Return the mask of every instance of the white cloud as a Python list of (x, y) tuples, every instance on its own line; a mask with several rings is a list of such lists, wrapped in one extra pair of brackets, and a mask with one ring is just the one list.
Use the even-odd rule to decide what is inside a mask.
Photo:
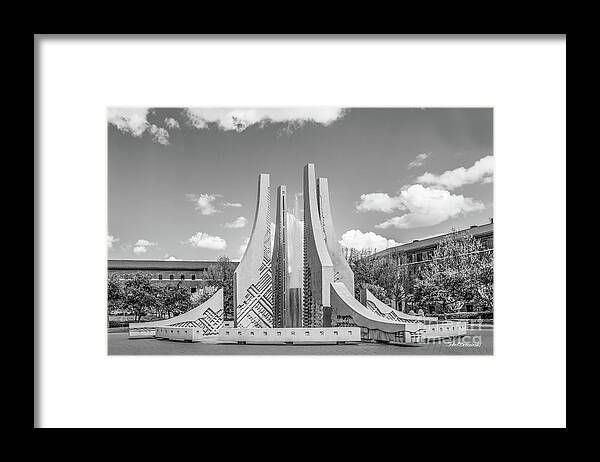
[(216, 236), (212, 236), (206, 233), (199, 232), (183, 242), (189, 244), (197, 248), (204, 248), (214, 250), (220, 250), (225, 249), (227, 245), (225, 240), (220, 237)]
[(140, 137), (149, 126), (149, 125), (146, 119), (149, 109), (147, 108), (108, 108), (108, 123), (113, 125), (122, 132), (130, 134), (135, 137)]
[(246, 226), (248, 220), (244, 217), (240, 216), (233, 221), (228, 223), (225, 223), (224, 227), (230, 229), (242, 228)]
[(222, 205), (225, 207), (234, 207), (238, 208), (243, 206), (242, 205), (241, 203), (236, 203), (226, 202)]
[(344, 115), (344, 110), (340, 108), (329, 108), (308, 107), (304, 108), (286, 108), (234, 109), (230, 108), (220, 109), (188, 108), (185, 112), (191, 125), (198, 129), (206, 128), (209, 123), (216, 123), (218, 127), (224, 130), (231, 130), (242, 131), (251, 126), (257, 124), (262, 125), (269, 122), (286, 123), (295, 126), (300, 126), (309, 121), (324, 125), (328, 125)]
[(149, 247), (152, 247), (157, 246), (157, 243), (148, 241), (148, 240), (143, 239), (139, 239), (134, 245), (133, 250), (134, 253), (139, 254), (146, 253)]
[(425, 160), (432, 154), (430, 153), (420, 153), (422, 154), (418, 154), (414, 160), (408, 164), (408, 168), (414, 168), (419, 167), (423, 165)]
[(165, 145), (169, 145), (169, 132), (165, 129), (152, 124), (149, 128), (149, 132), (153, 137), (153, 141)]
[(181, 259), (180, 259), (168, 254), (166, 254), (164, 258), (165, 261), (181, 261)]
[(489, 183), (493, 181), (494, 165), (494, 160), (492, 155), (490, 155), (478, 160), (469, 168), (460, 167), (453, 170), (446, 171), (440, 175), (437, 175), (427, 172), (417, 179), (417, 182), (444, 188), (450, 190), (458, 188), (464, 185), (478, 183)]
[(375, 233), (371, 232), (364, 233), (356, 228), (351, 230), (347, 231), (342, 235), (342, 239), (339, 241), (342, 246), (349, 248), (354, 248), (360, 250), (382, 250), (399, 245), (400, 244), (392, 239), (386, 238)]
[(368, 194), (364, 194), (360, 196), (361, 200), (356, 206), (357, 211), (378, 211), (387, 213), (391, 213), (397, 209), (406, 209), (402, 197), (393, 197), (386, 193), (370, 193)]
[(375, 226), (375, 227), (384, 229), (392, 227), (399, 228), (412, 228), (430, 226), (440, 223), (461, 214), (484, 209), (484, 204), (471, 198), (467, 198), (461, 195), (456, 195), (444, 190), (432, 188), (417, 184), (409, 187), (403, 190), (398, 197), (409, 212), (401, 216), (397, 216)]
[[(148, 122), (147, 118), (150, 108), (108, 108), (108, 123), (113, 125), (122, 132), (127, 133), (134, 137), (140, 137), (147, 131), (152, 137), (152, 141), (165, 145), (169, 145), (169, 133), (167, 129)], [(168, 118), (164, 120), (167, 128), (178, 128), (180, 124), (174, 119)]]
[(180, 124), (179, 123), (176, 119), (172, 118), (165, 118), (164, 122), (167, 128), (172, 129), (178, 129), (180, 128)]
[(153, 246), (157, 245), (156, 243), (143, 239), (139, 239), (135, 244), (135, 245), (140, 246)]
[(203, 215), (212, 215), (216, 213), (220, 213), (220, 211), (215, 207), (213, 203), (219, 195), (211, 194), (202, 194), (198, 195), (192, 194), (187, 194), (186, 196), (188, 200), (195, 202), (195, 208)]
[(115, 237), (111, 235), (108, 235), (107, 238), (107, 246), (110, 250), (112, 248), (114, 243), (118, 242), (120, 239)]

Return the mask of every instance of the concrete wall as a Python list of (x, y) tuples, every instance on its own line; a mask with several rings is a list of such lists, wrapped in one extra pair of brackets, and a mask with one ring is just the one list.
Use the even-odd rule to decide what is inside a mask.
[(449, 338), (466, 335), (467, 331), (467, 322), (463, 321), (448, 321), (450, 322), (433, 323), (424, 325), (424, 331), (422, 335), (424, 340), (429, 340), (445, 338)]
[(173, 341), (182, 341), (197, 342), (202, 340), (206, 337), (202, 333), (202, 329), (195, 327), (156, 327), (156, 338), (161, 339), (167, 339)]
[(341, 342), (360, 342), (360, 328), (352, 327), (322, 328), (303, 328), (287, 328), (253, 329), (223, 328), (219, 330), (219, 343), (239, 343), (241, 342), (251, 344), (283, 344), (287, 343), (302, 344), (331, 344)]

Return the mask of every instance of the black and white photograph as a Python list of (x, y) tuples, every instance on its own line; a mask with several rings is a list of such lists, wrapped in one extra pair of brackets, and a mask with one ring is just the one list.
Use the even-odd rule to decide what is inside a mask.
[(108, 353), (113, 354), (493, 354), (493, 108), (358, 108), (296, 107), (292, 108), (108, 108), (108, 277), (107, 281)]
[[(284, 429), (289, 428), (566, 428), (566, 34), (316, 35), (122, 34), (34, 35), (34, 428)], [(155, 447), (178, 451), (181, 440), (157, 441)], [(456, 440), (457, 448), (466, 448), (471, 440)], [(132, 448), (146, 443), (125, 439)]]

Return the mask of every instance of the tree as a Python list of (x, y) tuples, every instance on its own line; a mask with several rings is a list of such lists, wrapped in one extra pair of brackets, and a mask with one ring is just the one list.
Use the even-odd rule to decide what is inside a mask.
[(400, 303), (405, 299), (405, 286), (409, 276), (406, 264), (406, 256), (402, 254), (386, 257), (376, 258), (372, 258), (374, 251), (369, 249), (365, 250), (361, 250), (344, 248), (345, 256), (355, 276), (355, 297), (360, 298), (360, 289), (367, 289), (380, 300), (387, 304), (392, 304), (393, 300)]
[(190, 297), (191, 302), (193, 307), (196, 307), (210, 299), (217, 289), (215, 286), (205, 286), (205, 287), (192, 294)]
[(440, 307), (442, 312), (457, 312), (467, 303), (473, 303), (480, 307), (492, 309), (493, 303), (493, 256), (491, 250), (485, 249), (481, 242), (469, 234), (454, 231), (441, 241), (433, 252), (432, 259), (420, 266), (414, 286), (413, 299), (417, 305), (427, 305), (434, 304)]
[(233, 320), (234, 316), (233, 297), (233, 283), (234, 269), (228, 256), (223, 255), (218, 257), (216, 262), (209, 267), (207, 275), (207, 279), (218, 289), (223, 289), (224, 319), (227, 320)]
[(377, 261), (371, 258), (366, 258), (373, 255), (374, 251), (367, 249), (357, 250), (359, 249), (343, 247), (344, 255), (354, 275), (355, 294), (354, 295), (357, 300), (360, 296), (360, 289), (365, 288), (369, 285), (377, 285), (376, 271)]
[(144, 316), (157, 308), (157, 291), (151, 284), (150, 276), (143, 273), (135, 273), (131, 279), (127, 279), (124, 285), (124, 292), (123, 305), (134, 314), (136, 323)]
[(117, 311), (122, 309), (124, 300), (124, 296), (123, 285), (118, 275), (113, 273), (108, 275), (107, 286), (107, 316)]
[(170, 318), (184, 313), (188, 311), (193, 307), (190, 295), (185, 287), (182, 287), (179, 281), (176, 286), (166, 286), (161, 289), (159, 294), (161, 311), (166, 314), (166, 317)]
[(377, 284), (384, 288), (388, 299), (396, 301), (396, 307), (401, 310), (406, 297), (406, 287), (409, 277), (406, 253), (400, 253), (402, 254), (381, 258), (377, 267), (376, 276)]

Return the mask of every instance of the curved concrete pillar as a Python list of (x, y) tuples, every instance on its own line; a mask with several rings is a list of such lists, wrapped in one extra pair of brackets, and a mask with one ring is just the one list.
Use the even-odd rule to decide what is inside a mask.
[(333, 280), (334, 269), (332, 260), (327, 249), (324, 232), (320, 218), (317, 188), (314, 164), (310, 163), (304, 167), (303, 183), (304, 213), (304, 253), (303, 258), (304, 264), (302, 327), (323, 327), (323, 307), (330, 307), (329, 292), (329, 285)]
[(370, 341), (399, 342), (420, 342), (433, 339), (450, 338), (463, 336), (467, 334), (466, 322), (457, 321), (443, 322), (437, 322), (436, 318), (431, 318), (405, 315), (394, 310), (381, 302), (371, 295), (366, 306), (361, 304), (348, 290), (345, 284), (338, 282), (331, 284), (332, 325), (337, 326), (344, 326), (361, 327), (361, 338)]
[(257, 204), (252, 232), (244, 255), (234, 273), (234, 303), (236, 327), (251, 328), (273, 327), (272, 295), (271, 240), (270, 189), (270, 175), (260, 173), (258, 183)]
[(333, 276), (333, 282), (341, 282), (345, 284), (351, 294), (354, 294), (354, 275), (343, 253), (341, 245), (338, 240), (335, 231), (333, 223), (329, 195), (328, 182), (328, 178), (318, 178), (317, 191), (319, 199), (319, 207), (320, 219), (323, 227), (326, 245), (333, 264), (334, 273)]
[(345, 284), (339, 283), (331, 283), (331, 293), (332, 313), (334, 325), (354, 325), (374, 330), (391, 333), (409, 331), (416, 332), (424, 327), (422, 323), (415, 322), (409, 323), (387, 318), (361, 304), (348, 290)]
[(205, 302), (180, 315), (167, 319), (149, 322), (129, 323), (129, 338), (146, 338), (155, 336), (157, 327), (165, 327), (169, 326), (178, 327), (202, 327), (203, 331), (203, 335), (218, 335), (218, 329), (222, 327), (224, 318), (223, 301), (223, 289), (219, 289)]
[(366, 288), (360, 288), (360, 303), (375, 313), (376, 313), (387, 319), (410, 323), (411, 322), (438, 322), (438, 317), (431, 317), (410, 315), (394, 309), (384, 303), (378, 299)]

